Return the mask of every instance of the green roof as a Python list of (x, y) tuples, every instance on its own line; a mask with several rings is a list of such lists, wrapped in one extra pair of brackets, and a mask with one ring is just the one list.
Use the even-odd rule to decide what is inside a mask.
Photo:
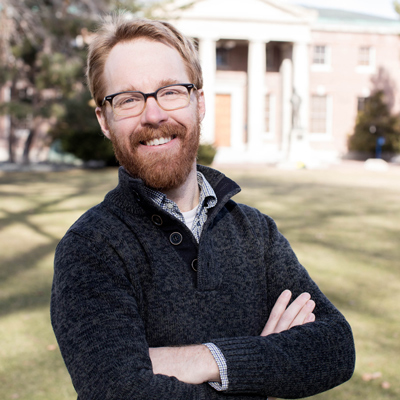
[(306, 8), (312, 9), (318, 12), (318, 22), (329, 23), (343, 23), (359, 25), (373, 24), (375, 25), (400, 26), (400, 20), (387, 18), (384, 17), (355, 12), (338, 9), (322, 8), (307, 6), (302, 6)]

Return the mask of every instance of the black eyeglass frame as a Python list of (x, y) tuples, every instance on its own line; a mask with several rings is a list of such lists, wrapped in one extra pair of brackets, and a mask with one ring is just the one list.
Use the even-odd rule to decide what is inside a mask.
[[(167, 111), (171, 111), (179, 109), (186, 107), (185, 106), (172, 109), (166, 110), (159, 104), (157, 97), (158, 92), (163, 89), (174, 86), (182, 86), (187, 88), (189, 96), (192, 89), (193, 90), (197, 90), (197, 88), (194, 84), (190, 83), (181, 83), (177, 84), (172, 84), (164, 86), (159, 88), (154, 92), (149, 93), (145, 93), (140, 91), (124, 91), (112, 94), (104, 97), (100, 106), (104, 106), (107, 101), (109, 102), (114, 112), (114, 108), (112, 102), (114, 98), (118, 95), (126, 93), (139, 93), (143, 95), (144, 99), (144, 105), (143, 109), (138, 115), (139, 115), (144, 111), (147, 101), (148, 97), (153, 97), (157, 103), (163, 110)], [(190, 97), (189, 99), (188, 105), (190, 102)]]

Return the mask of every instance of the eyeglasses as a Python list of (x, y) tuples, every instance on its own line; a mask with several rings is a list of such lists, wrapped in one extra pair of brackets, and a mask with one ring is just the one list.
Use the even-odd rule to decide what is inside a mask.
[(112, 106), (114, 114), (122, 117), (137, 116), (143, 112), (146, 106), (146, 102), (149, 97), (154, 97), (158, 105), (165, 111), (172, 111), (186, 107), (190, 102), (190, 96), (191, 90), (197, 90), (196, 85), (189, 83), (191, 84), (175, 84), (162, 87), (151, 93), (145, 93), (138, 91), (128, 91), (116, 93), (111, 95), (105, 96), (101, 104), (102, 107), (107, 100)]

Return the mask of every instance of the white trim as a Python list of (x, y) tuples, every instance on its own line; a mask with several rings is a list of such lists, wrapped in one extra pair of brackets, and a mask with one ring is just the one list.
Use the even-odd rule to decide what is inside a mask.
[(206, 107), (206, 113), (202, 122), (203, 132), (202, 137), (204, 142), (211, 143), (215, 142), (215, 82), (217, 66), (216, 65), (216, 42), (214, 38), (203, 38), (205, 37), (199, 39), (199, 55), (203, 72), (204, 79), (204, 83), (203, 87)]
[(247, 73), (248, 89), (248, 96), (247, 100), (248, 104), (247, 118), (248, 128), (248, 142), (249, 146), (258, 146), (258, 139), (265, 130), (265, 86), (264, 86), (266, 71), (266, 43), (263, 41), (250, 41), (248, 49), (248, 69)]
[(332, 69), (331, 65), (327, 64), (312, 64), (311, 67), (311, 71), (314, 72), (332, 72)]
[(371, 93), (371, 92), (370, 88), (366, 87), (363, 87), (361, 91), (361, 95), (360, 96), (356, 96), (358, 97), (356, 98), (363, 97), (365, 98), (370, 97)]

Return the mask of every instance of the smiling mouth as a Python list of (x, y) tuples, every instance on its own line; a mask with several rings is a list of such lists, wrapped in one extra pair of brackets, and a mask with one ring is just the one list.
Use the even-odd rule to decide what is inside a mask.
[(172, 136), (170, 137), (154, 139), (148, 141), (144, 141), (140, 142), (142, 145), (151, 146), (157, 146), (162, 145), (168, 143), (176, 137)]

